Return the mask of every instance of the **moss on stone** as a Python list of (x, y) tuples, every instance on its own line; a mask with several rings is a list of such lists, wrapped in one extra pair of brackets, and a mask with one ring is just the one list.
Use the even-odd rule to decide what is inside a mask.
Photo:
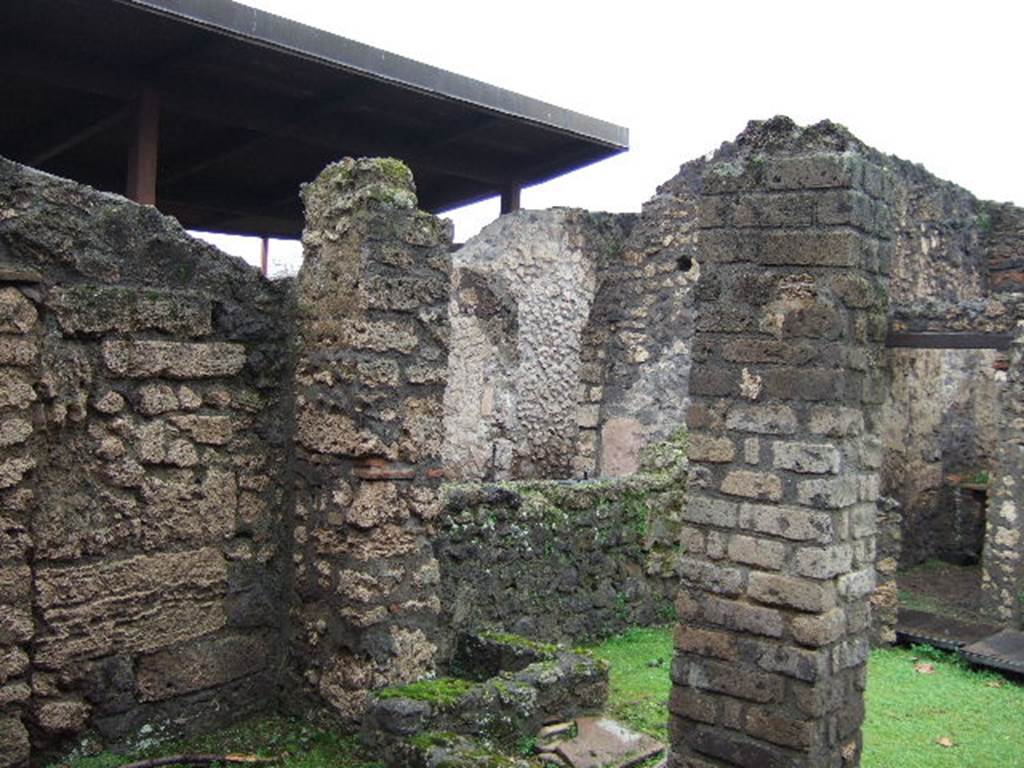
[(451, 746), (457, 742), (459, 738), (457, 734), (450, 732), (427, 731), (410, 737), (409, 742), (412, 746), (422, 750), (427, 750), (434, 747), (447, 747)]
[(511, 633), (489, 632), (481, 632), (480, 637), (487, 640), (504, 645), (528, 650), (546, 656), (553, 656), (558, 650), (558, 645), (536, 641)]
[(477, 684), (468, 680), (456, 678), (438, 678), (430, 680), (423, 680), (402, 686), (395, 686), (377, 690), (373, 695), (379, 699), (386, 699), (403, 698), (430, 703), (444, 707), (450, 706), (456, 703), (470, 690)]

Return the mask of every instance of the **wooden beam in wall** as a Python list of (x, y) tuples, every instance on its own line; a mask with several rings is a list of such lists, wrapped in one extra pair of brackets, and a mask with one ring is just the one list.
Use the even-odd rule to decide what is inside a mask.
[(885, 345), (890, 348), (935, 349), (985, 349), (1008, 350), (1013, 334), (1003, 333), (963, 332), (959, 331), (941, 332), (900, 332), (890, 331), (887, 335)]
[(140, 94), (134, 109), (134, 128), (129, 155), (126, 184), (126, 196), (137, 203), (156, 206), (156, 193), (158, 158), (160, 101), (158, 93), (153, 88), (145, 87)]

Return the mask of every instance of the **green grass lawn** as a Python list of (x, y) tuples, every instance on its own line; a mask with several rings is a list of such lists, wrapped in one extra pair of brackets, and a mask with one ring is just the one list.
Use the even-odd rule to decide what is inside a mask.
[[(1012, 768), (1024, 765), (1024, 688), (992, 673), (971, 670), (951, 656), (927, 648), (874, 650), (870, 659), (863, 768)], [(125, 757), (107, 754), (70, 760), (70, 768), (115, 768), (133, 759), (184, 752), (247, 753), (280, 757), (279, 768), (379, 768), (360, 752), (356, 738), (287, 718), (270, 718), (243, 724), (187, 743), (162, 743)], [(633, 629), (591, 649), (611, 664), (608, 715), (657, 737), (666, 740), (666, 706), (670, 688), (669, 671), (672, 655), (672, 630), (668, 628)], [(915, 669), (915, 664), (931, 665), (928, 675)], [(938, 739), (948, 739), (953, 746), (940, 746)]]
[[(972, 670), (951, 656), (928, 648), (875, 650), (870, 657), (864, 732), (865, 746), (862, 768), (1008, 768), (1024, 765), (1024, 688), (992, 673)], [(669, 628), (633, 629), (594, 648), (595, 652), (611, 664), (609, 712), (615, 717), (659, 738), (666, 739), (665, 708), (670, 686), (668, 668), (672, 652), (672, 632)], [(927, 675), (914, 669), (916, 663), (930, 664), (933, 671)], [(946, 748), (936, 742), (945, 737), (954, 745)]]

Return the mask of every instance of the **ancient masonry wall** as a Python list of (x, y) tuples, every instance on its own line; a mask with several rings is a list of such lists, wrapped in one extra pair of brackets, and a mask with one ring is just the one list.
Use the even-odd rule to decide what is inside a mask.
[(112, 742), (129, 737), (145, 724), (181, 731), (249, 713), (275, 701), (275, 675), (284, 652), (275, 628), (283, 622), (284, 571), (280, 532), (289, 449), (283, 433), (289, 326), (287, 286), (272, 286), (243, 264), (187, 236), (174, 221), (146, 208), (0, 159), (0, 767), (27, 761), (31, 741), (39, 757), (88, 726)]
[[(891, 385), (885, 409), (885, 458), (882, 473), (883, 493), (900, 503), (902, 542), (897, 555), (903, 565), (912, 565), (937, 556), (965, 563), (980, 554), (980, 535), (984, 527), (984, 510), (973, 493), (960, 491), (946, 479), (952, 476), (972, 476), (991, 471), (996, 461), (1000, 386), (994, 366), (998, 354), (993, 350), (896, 349), (888, 350)], [(902, 179), (892, 204), (895, 231), (890, 293), (892, 307), (920, 306), (924, 302), (971, 302), (983, 298), (989, 292), (992, 238), (995, 230), (992, 204), (979, 201), (967, 190), (929, 174), (924, 168), (887, 156), (880, 160)]]
[(998, 462), (990, 493), (984, 547), (982, 582), (983, 608), (990, 617), (1013, 628), (1020, 627), (1024, 609), (1024, 501), (1024, 377), (1024, 329), (1019, 322), (1009, 353), (1008, 382), (1004, 393)]
[(444, 513), (439, 521), (435, 550), (440, 569), (441, 625), (445, 637), (443, 659), (459, 632), (482, 630), (513, 633), (540, 640), (576, 644), (613, 635), (631, 626), (661, 624), (669, 620), (678, 583), (677, 569), (680, 514), (685, 496), (686, 467), (684, 442), (666, 441), (647, 454), (644, 471), (618, 481), (527, 481), (497, 485), (452, 485), (446, 489)]
[(295, 379), (295, 543), (294, 668), (301, 686), (349, 717), (359, 716), (368, 689), (415, 679), (435, 668), (439, 570), (429, 542), (440, 510), (442, 399), (447, 366), (450, 224), (417, 210), (412, 177), (403, 164), (388, 160), (346, 160), (328, 167), (304, 192), (307, 221), (304, 236), (305, 261), (297, 280), (297, 357)]
[(593, 477), (597, 474), (597, 432), (602, 396), (602, 365), (608, 328), (592, 320), (600, 302), (595, 299), (617, 265), (622, 245), (637, 217), (630, 215), (595, 214), (575, 209), (553, 209), (545, 211), (520, 211), (496, 220), (455, 252), (451, 305), (452, 339), (446, 405), (445, 461), (454, 478), (461, 481)]
[(640, 215), (591, 213), (577, 210), (520, 211), (495, 221), (454, 253), (451, 356), (446, 403), (445, 463), (459, 481), (613, 477), (636, 473), (643, 449), (671, 436), (684, 420), (692, 329), (690, 288), (695, 278), (692, 223), (697, 199), (688, 176), (664, 185)]
[(878, 414), (885, 392), (881, 366), (886, 325), (886, 281), (891, 252), (889, 206), (894, 191), (892, 176), (864, 158), (859, 145), (843, 130), (828, 123), (801, 130), (785, 119), (751, 125), (736, 143), (722, 148), (704, 172), (698, 247), (703, 272), (696, 288), (696, 330), (691, 388), (691, 484), (684, 516), (682, 579), (671, 707), (672, 766), (852, 766), (858, 763), (870, 619), (868, 597), (874, 586), (875, 524), (881, 454)]

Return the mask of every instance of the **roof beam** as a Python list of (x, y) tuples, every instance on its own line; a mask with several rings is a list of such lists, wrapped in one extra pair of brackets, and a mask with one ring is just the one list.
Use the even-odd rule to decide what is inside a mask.
[[(43, 148), (37, 150), (32, 154), (27, 155), (26, 164), (39, 168), (52, 159), (58, 157), (84, 143), (95, 136), (101, 134), (125, 121), (131, 112), (128, 108), (122, 108), (77, 130), (70, 135)], [(61, 122), (66, 124), (66, 119)]]

